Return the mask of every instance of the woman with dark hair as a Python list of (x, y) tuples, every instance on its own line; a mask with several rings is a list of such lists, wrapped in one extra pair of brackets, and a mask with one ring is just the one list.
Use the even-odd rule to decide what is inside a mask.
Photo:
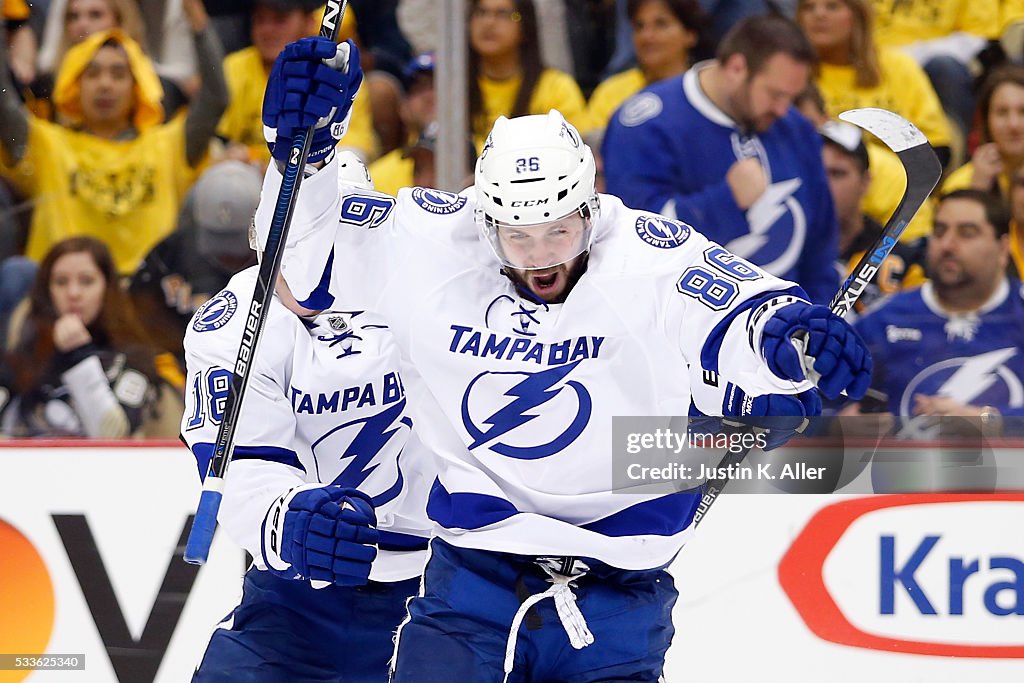
[(1008, 199), (1011, 181), (1017, 170), (1024, 166), (1024, 65), (1005, 65), (995, 70), (986, 78), (979, 92), (978, 111), (982, 144), (975, 149), (970, 162), (950, 174), (943, 186), (943, 191), (948, 192), (959, 189), (972, 188), (996, 193)]
[(589, 101), (589, 109), (593, 132), (602, 132), (613, 114), (625, 100), (651, 83), (682, 74), (690, 65), (690, 54), (700, 39), (705, 23), (705, 14), (697, 0), (628, 0), (627, 10), (638, 66), (607, 78), (594, 91)]
[(93, 438), (122, 438), (134, 434), (158, 416), (157, 404), (169, 396), (169, 387), (158, 371), (153, 349), (148, 345), (145, 332), (120, 287), (116, 269), (108, 248), (96, 238), (79, 236), (57, 243), (43, 260), (27, 302), (28, 310), (20, 325), (16, 322), (10, 331), (11, 349), (7, 360), (14, 374), (12, 403), (4, 414), (3, 432), (13, 437), (78, 436)]
[(590, 126), (584, 97), (578, 85), (570, 75), (544, 66), (540, 54), (536, 13), (532, 0), (471, 0), (469, 25), (469, 91), (470, 123), (477, 148), (481, 149), (487, 134), (499, 116), (513, 117), (529, 114), (545, 114), (551, 109), (558, 109), (567, 120), (580, 130), (587, 130)]

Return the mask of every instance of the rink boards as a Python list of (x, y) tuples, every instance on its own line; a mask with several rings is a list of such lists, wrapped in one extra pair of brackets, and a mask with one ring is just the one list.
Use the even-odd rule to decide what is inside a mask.
[[(822, 681), (954, 681), (978, 677), (991, 683), (1021, 680), (1024, 659), (1024, 495), (1006, 491), (987, 494), (843, 495), (726, 495), (672, 567), (680, 593), (676, 614), (676, 636), (665, 674), (669, 682), (697, 680)], [(188, 680), (212, 628), (237, 600), (245, 555), (219, 533), (208, 564), (198, 573), (180, 560), (181, 544), (200, 489), (191, 456), (176, 444), (68, 446), (60, 443), (0, 444), (0, 654), (84, 654), (85, 671), (0, 671), (0, 681), (170, 682)], [(1024, 456), (1024, 448), (1001, 448), (1000, 457)]]

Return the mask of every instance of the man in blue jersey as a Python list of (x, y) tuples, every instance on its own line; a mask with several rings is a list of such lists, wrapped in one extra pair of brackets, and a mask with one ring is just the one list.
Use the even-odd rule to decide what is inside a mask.
[[(944, 195), (937, 208), (927, 256), (930, 280), (917, 290), (898, 293), (855, 325), (872, 351), (875, 361), (872, 388), (887, 396), (886, 411), (898, 416), (972, 416), (992, 419), (1002, 415), (1024, 415), (1024, 306), (1020, 282), (1005, 275), (1009, 257), (1009, 210), (997, 196), (967, 188)], [(860, 405), (843, 411), (847, 414), (859, 412)]]
[[(329, 308), (337, 295), (350, 305), (384, 314), (405, 362), (402, 372), (418, 434), (441, 462), (426, 508), (436, 526), (422, 585), (396, 638), (394, 683), (569, 681), (658, 681), (673, 632), (671, 613), (677, 593), (665, 568), (694, 533), (693, 519), (703, 492), (698, 482), (660, 493), (613, 489), (612, 419), (617, 415), (687, 415), (692, 404), (706, 415), (816, 415), (820, 410), (817, 388), (828, 396), (864, 394), (871, 362), (853, 329), (823, 306), (811, 305), (800, 287), (770, 275), (676, 220), (626, 207), (617, 197), (595, 192), (596, 160), (578, 132), (554, 109), (548, 114), (497, 120), (476, 164), (474, 186), (458, 194), (423, 187), (403, 188), (396, 197), (335, 186), (331, 165), (306, 169), (280, 271), (300, 308)], [(264, 123), (275, 135), (275, 157), (288, 151), (297, 129), (329, 114), (344, 118), (351, 96), (320, 61), (336, 54), (332, 43), (311, 39), (289, 46), (265, 99)], [(275, 205), (262, 201), (255, 218), (257, 234), (265, 241)], [(262, 197), (276, 197), (283, 174), (272, 164)], [(793, 336), (807, 334), (806, 356), (792, 344)]]
[(722, 40), (715, 60), (698, 63), (681, 77), (658, 82), (628, 100), (611, 119), (602, 146), (608, 192), (619, 196), (627, 206), (660, 213), (699, 227), (710, 238), (771, 273), (799, 283), (816, 303), (829, 303), (839, 283), (832, 265), (836, 258), (837, 226), (821, 158), (821, 140), (811, 124), (791, 106), (794, 100), (806, 87), (817, 56), (797, 25), (780, 16), (757, 16), (744, 19)]

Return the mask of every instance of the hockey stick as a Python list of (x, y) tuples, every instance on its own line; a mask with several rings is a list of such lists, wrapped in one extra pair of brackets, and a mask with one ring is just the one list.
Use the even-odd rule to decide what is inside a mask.
[[(199, 502), (184, 554), (184, 561), (201, 566), (207, 560), (216, 526), (224, 485), (224, 481), (234, 448), (234, 436), (255, 354), (266, 321), (283, 255), (283, 247), (289, 230), (297, 195), (303, 178), (303, 168), (310, 149), (314, 126), (298, 132), (292, 143), (271, 222), (268, 238), (235, 363), (232, 381)], [(349, 0), (327, 0), (318, 36), (336, 41)]]
[[(839, 114), (839, 119), (855, 124), (876, 136), (891, 150), (897, 154), (903, 166), (907, 180), (907, 186), (901, 201), (876, 240), (866, 252), (833, 298), (829, 308), (834, 314), (843, 317), (851, 310), (886, 258), (898, 242), (901, 235), (935, 187), (941, 177), (942, 167), (926, 138), (913, 124), (895, 113), (880, 108), (861, 108)], [(693, 518), (693, 524), (698, 526), (729, 481), (728, 475), (707, 480), (704, 493)], [(732, 453), (727, 453), (719, 464), (720, 472), (726, 474), (741, 463), (752, 449), (748, 449)]]

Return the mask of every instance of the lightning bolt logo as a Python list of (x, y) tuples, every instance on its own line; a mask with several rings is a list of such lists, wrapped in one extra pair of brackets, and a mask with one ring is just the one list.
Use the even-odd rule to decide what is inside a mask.
[[(385, 410), (369, 417), (351, 421), (334, 428), (325, 434), (312, 444), (312, 452), (316, 455), (317, 447), (338, 432), (357, 425), (361, 425), (358, 432), (338, 458), (343, 465), (343, 470), (333, 479), (332, 484), (348, 488), (360, 488), (381, 463), (377, 459), (397, 432), (402, 429), (402, 425), (411, 428), (411, 419), (402, 416), (407, 402), (403, 398)], [(372, 497), (374, 505), (380, 506), (394, 499), (402, 489), (403, 477), (400, 468), (396, 468), (398, 473), (396, 482), (385, 491)], [(319, 457), (316, 464), (319, 470)]]
[(772, 183), (750, 208), (747, 213), (747, 217), (750, 230), (749, 234), (734, 240), (729, 244), (729, 250), (735, 253), (742, 251), (752, 254), (758, 251), (769, 239), (769, 231), (786, 212), (789, 207), (789, 201), (802, 183), (801, 179), (794, 178), (789, 180)]
[(913, 395), (921, 391), (920, 387), (924, 381), (944, 370), (956, 368), (952, 375), (948, 377), (936, 391), (925, 392), (949, 397), (962, 404), (972, 404), (995, 384), (1001, 380), (1005, 385), (1008, 395), (1008, 404), (1012, 407), (1024, 407), (1024, 386), (1019, 378), (1003, 364), (1018, 353), (1015, 346), (988, 352), (972, 357), (959, 357), (936, 363), (915, 376), (908, 384), (901, 399), (901, 414), (911, 414)]
[[(768, 271), (783, 273), (794, 267), (803, 247), (807, 230), (806, 216), (800, 202), (793, 196), (802, 185), (802, 179), (794, 178), (787, 180), (771, 183), (766, 190), (748, 210), (746, 216), (749, 227), (749, 233), (730, 241), (725, 247), (731, 252), (750, 260)], [(786, 213), (790, 213), (792, 224), (791, 233), (786, 241), (786, 234), (773, 230)], [(767, 253), (761, 252), (766, 246), (781, 244), (784, 239), (787, 244), (782, 254), (770, 261), (770, 254), (777, 253), (771, 248)]]
[[(575, 381), (567, 381), (556, 388), (580, 363), (583, 359), (535, 373), (511, 372), (486, 372), (479, 375), (470, 382), (462, 401), (462, 415), (464, 424), (473, 440), (468, 447), (473, 449), (491, 442), (490, 450), (505, 456), (522, 459), (536, 459), (550, 456), (562, 450), (578, 437), (585, 428), (591, 415), (592, 401), (587, 388)], [(546, 443), (534, 446), (516, 446), (501, 442), (491, 443), (503, 436), (540, 416), (536, 410), (556, 397), (565, 389), (571, 389), (577, 396), (578, 410), (568, 426), (563, 431)], [(513, 399), (481, 422), (488, 428), (482, 429), (476, 425), (470, 413), (470, 396), (481, 379), (508, 375), (526, 375), (523, 379), (506, 390), (504, 395)]]

